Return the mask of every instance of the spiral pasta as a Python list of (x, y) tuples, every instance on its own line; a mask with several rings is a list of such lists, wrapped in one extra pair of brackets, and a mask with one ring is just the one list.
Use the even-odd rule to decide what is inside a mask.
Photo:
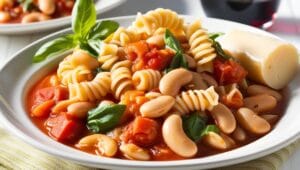
[(160, 79), (161, 79), (161, 75), (159, 71), (150, 69), (146, 69), (144, 70), (136, 71), (133, 75), (132, 79), (135, 86), (137, 90), (144, 90), (148, 91), (158, 87)]
[(148, 35), (152, 35), (158, 28), (162, 27), (170, 29), (173, 32), (177, 32), (183, 30), (183, 19), (179, 17), (177, 13), (168, 9), (165, 9), (159, 8), (155, 10), (152, 10), (143, 15), (140, 13), (137, 14), (137, 17), (133, 24), (133, 27), (137, 29), (138, 31), (147, 33)]
[(133, 86), (131, 71), (130, 72), (131, 63), (129, 60), (125, 60), (123, 61), (118, 62), (112, 67), (111, 72), (111, 78), (112, 80), (111, 85), (111, 89), (114, 95), (117, 99), (120, 99), (123, 94), (124, 93), (128, 90), (134, 89), (134, 84)]
[(95, 78), (91, 81), (87, 82), (83, 82), (79, 83), (69, 84), (68, 89), (69, 87), (69, 98), (70, 100), (87, 101), (95, 101), (101, 99), (105, 96), (106, 96), (109, 91), (110, 93), (110, 88), (111, 82), (110, 73), (108, 72), (100, 72), (102, 73), (98, 73)]
[(61, 61), (57, 70), (57, 75), (63, 85), (66, 85), (74, 83), (78, 83), (84, 81), (93, 79), (92, 78), (92, 74), (91, 70), (84, 66), (76, 66), (74, 67), (69, 60), (70, 56), (67, 56), (62, 62)]
[(119, 27), (114, 33), (105, 40), (106, 43), (111, 43), (116, 44), (121, 46), (125, 46), (126, 44), (138, 41), (142, 38), (141, 34), (137, 33), (135, 30), (131, 29), (126, 29), (123, 27)]
[(183, 92), (175, 98), (176, 102), (174, 106), (174, 110), (177, 111), (182, 114), (186, 114), (191, 112), (193, 111), (197, 111), (212, 110), (214, 106), (216, 106), (218, 103), (219, 97), (217, 93), (215, 91), (213, 86), (211, 86), (211, 87), (205, 90), (191, 90)]
[[(189, 42), (190, 48), (190, 50), (194, 57), (197, 62), (198, 65), (209, 65), (211, 64), (207, 64), (212, 61), (216, 56), (215, 50), (212, 46), (212, 44), (208, 37), (208, 36), (205, 30), (201, 28), (201, 24), (199, 20), (192, 23), (185, 28), (185, 32)], [(211, 69), (205, 68), (209, 70)]]
[(101, 46), (100, 54), (99, 55), (98, 60), (101, 65), (101, 68), (105, 70), (110, 70), (112, 67), (119, 59), (118, 54), (117, 56), (118, 50), (118, 46), (113, 44), (110, 44), (102, 43)]

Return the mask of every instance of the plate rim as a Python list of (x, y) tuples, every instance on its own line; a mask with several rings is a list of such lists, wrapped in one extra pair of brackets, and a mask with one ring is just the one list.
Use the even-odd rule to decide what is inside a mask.
[[(56, 28), (60, 28), (69, 25), (67, 24), (71, 24), (71, 16), (63, 16), (65, 17), (61, 17), (48, 20), (44, 21), (36, 22), (25, 24), (20, 23), (6, 24), (0, 24), (0, 35), (20, 34), (25, 34), (33, 32), (33, 31), (44, 32), (48, 30), (52, 30)], [(114, 0), (112, 4), (103, 9), (100, 8), (102, 7), (96, 7), (96, 11), (97, 15), (109, 11), (114, 8), (119, 6), (127, 1), (128, 0)], [(14, 29), (14, 31), (12, 31), (9, 29), (15, 28), (18, 27), (18, 29)], [(43, 29), (39, 30), (37, 30), (41, 28)], [(19, 30), (20, 31), (15, 31), (15, 30)], [(107, 2), (109, 1), (107, 0), (106, 0)]]
[[(87, 158), (81, 159), (77, 158), (70, 154), (63, 154), (52, 149), (48, 149), (45, 144), (40, 143), (34, 140), (29, 136), (25, 134), (11, 122), (4, 114), (0, 114), (0, 121), (5, 125), (4, 128), (12, 134), (20, 139), (26, 143), (44, 152), (52, 154), (54, 156), (60, 157), (71, 161), (75, 161), (80, 163), (84, 165), (95, 166), (99, 165), (111, 167), (141, 168), (171, 168), (194, 167), (201, 166), (201, 168), (211, 168), (223, 166), (227, 166), (255, 159), (266, 155), (276, 151), (288, 145), (293, 142), (299, 138), (300, 132), (294, 134), (283, 140), (275, 145), (270, 146), (261, 151), (250, 154), (244, 154), (238, 158), (234, 158), (223, 160), (217, 162), (201, 163), (202, 164), (197, 163), (198, 158), (176, 161), (132, 161), (124, 160), (113, 158), (104, 158), (100, 159), (96, 162)], [(6, 60), (0, 68), (0, 74), (4, 70), (6, 65), (7, 65), (29, 48), (39, 43), (48, 39), (54, 38), (58, 35), (68, 33), (72, 28), (66, 28), (43, 37), (31, 43), (18, 51), (10, 57), (10, 59)], [(137, 16), (133, 15), (128, 16), (114, 17), (110, 18), (106, 18), (96, 21), (107, 20), (116, 20), (120, 22), (122, 20), (132, 21)], [(253, 27), (231, 21), (220, 19), (205, 17), (200, 17), (201, 20), (215, 20), (221, 22), (227, 22), (233, 24), (238, 24), (244, 27), (248, 27), (253, 29)], [(8, 113), (10, 112), (4, 104), (0, 102), (0, 111), (4, 113)], [(185, 18), (200, 18), (194, 16), (188, 15), (180, 15)], [(260, 31), (276, 37), (278, 37), (270, 33), (260, 30)], [(3, 101), (2, 97), (0, 94), (0, 101), (4, 102)]]

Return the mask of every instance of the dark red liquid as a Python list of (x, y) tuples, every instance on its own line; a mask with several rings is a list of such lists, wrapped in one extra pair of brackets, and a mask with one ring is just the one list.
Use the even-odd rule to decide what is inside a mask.
[(205, 12), (207, 16), (211, 17), (224, 19), (231, 20), (251, 25), (258, 27), (260, 27), (265, 23), (272, 20), (275, 13), (279, 5), (279, 0), (201, 0), (202, 5)]

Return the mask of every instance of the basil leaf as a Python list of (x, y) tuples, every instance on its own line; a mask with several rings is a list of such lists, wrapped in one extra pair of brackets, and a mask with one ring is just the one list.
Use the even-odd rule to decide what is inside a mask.
[(166, 46), (174, 50), (175, 50), (176, 54), (175, 55), (172, 59), (171, 63), (170, 64), (166, 69), (165, 71), (168, 72), (174, 69), (182, 67), (188, 69), (188, 64), (184, 56), (183, 57), (183, 52), (182, 50), (179, 42), (169, 30), (167, 29), (165, 33), (164, 39)]
[(200, 140), (202, 136), (201, 137), (202, 132), (206, 125), (206, 121), (197, 113), (194, 113), (188, 116), (184, 116), (183, 119), (183, 128), (185, 132), (189, 138), (196, 142)]
[(230, 56), (225, 53), (221, 46), (219, 42), (213, 40), (212, 43), (213, 41), (213, 47), (215, 48), (216, 52), (220, 58), (221, 57), (223, 59), (228, 60), (232, 58), (234, 58)]
[(89, 111), (88, 114), (87, 128), (91, 131), (95, 133), (101, 132), (102, 133), (106, 132), (114, 128), (119, 122), (122, 116), (126, 109), (126, 105), (116, 104), (112, 105), (109, 105), (99, 106), (96, 108)]
[(177, 52), (174, 57), (173, 57), (171, 62), (169, 66), (167, 67), (166, 72), (168, 72), (174, 69), (182, 67), (183, 68), (189, 69), (188, 68), (188, 64), (185, 58), (182, 54), (183, 53)]
[(118, 29), (119, 25), (117, 22), (109, 20), (105, 20), (107, 21), (103, 21), (96, 24), (92, 27), (87, 36), (87, 39), (98, 39), (103, 40), (107, 38), (107, 37)]
[(171, 32), (170, 30), (166, 29), (166, 30), (165, 34), (164, 39), (166, 46), (174, 50), (178, 53), (179, 51), (179, 53), (183, 53), (183, 51), (182, 50), (179, 42)]
[(96, 52), (98, 53), (96, 54), (100, 54), (101, 45), (102, 41), (99, 39), (90, 39), (88, 41), (88, 45)]
[(212, 33), (207, 34), (209, 35), (209, 39), (214, 40), (220, 36), (224, 35), (224, 33), (222, 32), (216, 32)]
[(219, 128), (215, 125), (207, 125), (203, 130), (201, 133), (201, 137), (202, 137), (206, 135), (210, 132), (220, 133), (219, 132)]
[(76, 0), (75, 4), (73, 8), (72, 15), (72, 28), (74, 33), (81, 38), (85, 38), (85, 37), (91, 28), (92, 28), (96, 21), (96, 13), (95, 6), (93, 0)]
[(74, 42), (73, 35), (66, 35), (64, 36), (63, 36), (48, 42), (41, 46), (38, 50), (33, 57), (33, 62), (35, 63), (40, 62), (46, 59), (46, 58), (54, 55), (68, 50), (74, 48), (77, 44), (75, 40)]
[(79, 46), (80, 48), (80, 49), (84, 50), (90, 54), (92, 56), (97, 59), (98, 57), (98, 52), (93, 49), (89, 44), (84, 42), (80, 42)]

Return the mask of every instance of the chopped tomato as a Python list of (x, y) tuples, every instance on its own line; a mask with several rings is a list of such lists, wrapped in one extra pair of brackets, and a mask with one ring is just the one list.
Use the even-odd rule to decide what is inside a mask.
[(146, 41), (137, 41), (139, 42), (135, 42), (130, 44), (125, 47), (125, 51), (128, 55), (128, 59), (132, 61), (136, 60), (136, 58), (142, 58), (149, 50), (148, 42), (147, 44)]
[(68, 118), (67, 114), (63, 112), (64, 113), (59, 114), (54, 117), (52, 117), (48, 118), (47, 123), (50, 129), (49, 134), (54, 138), (59, 141), (64, 142), (69, 142), (74, 140), (78, 138), (84, 128), (84, 124), (82, 122)]
[(244, 105), (243, 98), (242, 96), (238, 94), (234, 94), (233, 96), (229, 98), (227, 95), (222, 97), (221, 99), (222, 103), (231, 108), (237, 109), (243, 106)]
[(132, 43), (126, 46), (126, 52), (129, 60), (134, 61), (133, 70), (134, 71), (136, 71), (144, 69), (149, 69), (162, 70), (170, 63), (172, 58), (174, 54), (171, 50), (165, 49), (160, 50), (155, 46), (150, 45), (145, 42), (147, 41), (141, 41), (133, 43)]
[(36, 117), (45, 117), (49, 115), (51, 111), (51, 108), (55, 105), (55, 101), (52, 99), (50, 100), (48, 100), (36, 106), (33, 106), (31, 113), (31, 116)]
[(35, 100), (34, 104), (36, 105), (52, 99), (53, 99), (57, 102), (58, 101), (63, 100), (68, 98), (68, 92), (67, 88), (65, 88), (60, 86), (57, 86), (53, 87), (48, 87), (40, 89), (38, 89), (35, 93)]
[(241, 65), (236, 62), (232, 60), (220, 61), (222, 60), (217, 59), (213, 61), (214, 71), (214, 75), (217, 80), (221, 85), (225, 85), (239, 82), (246, 77), (247, 73), (247, 72)]
[(125, 142), (132, 142), (140, 146), (148, 146), (152, 144), (156, 141), (158, 135), (159, 129), (159, 125), (155, 120), (148, 118), (146, 118), (139, 116), (137, 117), (136, 117), (132, 124), (129, 124), (124, 134), (124, 138)]
[(136, 115), (140, 115), (140, 111), (139, 110), (141, 105), (148, 101), (149, 101), (149, 99), (145, 97), (145, 95), (144, 91), (132, 90), (133, 91), (128, 91), (122, 96), (121, 101), (120, 103), (126, 105), (126, 109), (125, 113), (122, 118), (121, 122), (125, 122), (127, 120), (131, 117), (135, 116)]

